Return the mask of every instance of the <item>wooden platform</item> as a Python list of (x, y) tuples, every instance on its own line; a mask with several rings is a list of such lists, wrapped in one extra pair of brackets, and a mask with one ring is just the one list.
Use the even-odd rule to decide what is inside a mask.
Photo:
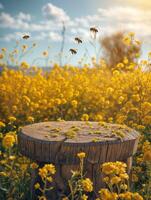
[(98, 190), (101, 186), (103, 184), (101, 180), (100, 165), (105, 162), (112, 161), (123, 161), (127, 162), (129, 170), (131, 166), (131, 157), (135, 154), (137, 147), (139, 137), (139, 133), (134, 130), (122, 125), (111, 124), (95, 122), (67, 121), (63, 122), (46, 122), (29, 125), (22, 128), (19, 135), (19, 147), (22, 154), (40, 163), (51, 163), (55, 164), (57, 169), (56, 180), (57, 187), (61, 189), (65, 189), (65, 182), (70, 178), (71, 174), (71, 169), (75, 170), (78, 168), (79, 160), (77, 157), (77, 153), (82, 152), (86, 152), (85, 165), (85, 169), (87, 177), (91, 178), (94, 183), (95, 189)]

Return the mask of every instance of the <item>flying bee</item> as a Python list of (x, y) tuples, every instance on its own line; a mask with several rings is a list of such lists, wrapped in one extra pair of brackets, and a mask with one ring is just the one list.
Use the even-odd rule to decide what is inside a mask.
[(24, 35), (22, 38), (27, 40), (28, 39), (31, 37), (28, 35)]
[(97, 32), (98, 34), (98, 29), (94, 28), (96, 27), (92, 27), (91, 26), (90, 31), (96, 34)]
[(75, 36), (75, 40), (78, 44), (82, 43), (82, 40), (80, 38), (76, 37)]
[(70, 49), (69, 52), (70, 50), (71, 54), (77, 54), (77, 50), (75, 49)]

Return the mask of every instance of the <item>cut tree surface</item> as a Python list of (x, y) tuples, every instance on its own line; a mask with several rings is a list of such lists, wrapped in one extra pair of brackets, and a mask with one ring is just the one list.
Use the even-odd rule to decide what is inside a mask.
[(124, 160), (131, 156), (135, 153), (138, 141), (139, 135), (135, 130), (131, 129), (124, 125), (120, 125), (104, 123), (94, 122), (68, 121), (63, 121), (61, 122), (46, 122), (38, 123), (26, 126), (21, 129), (19, 136), (19, 144), (21, 153), (36, 161), (43, 162), (61, 163), (68, 164), (74, 164), (78, 162), (77, 153), (83, 151), (86, 153), (86, 160), (91, 163), (100, 163), (108, 161)]
[[(68, 189), (67, 183), (71, 176), (71, 170), (78, 170), (79, 166), (79, 159), (76, 154), (80, 152), (85, 152), (86, 156), (84, 160), (84, 172), (93, 182), (95, 192), (97, 191), (102, 187), (104, 187), (104, 183), (102, 181), (102, 174), (100, 168), (101, 164), (105, 162), (123, 161), (127, 163), (128, 167), (128, 171), (130, 172), (132, 161), (132, 157), (136, 151), (139, 138), (139, 133), (132, 129), (127, 127), (127, 126), (112, 124), (96, 122), (67, 121), (62, 121), (60, 122), (46, 122), (29, 125), (21, 128), (19, 136), (19, 147), (22, 154), (38, 162), (40, 166), (46, 163), (52, 163), (56, 166), (55, 182), (56, 186), (55, 187), (57, 192), (52, 193), (48, 195), (48, 199), (52, 199), (56, 200), (57, 197), (52, 198), (52, 194), (53, 195), (59, 194), (58, 191), (67, 191)], [(36, 176), (34, 175), (33, 183), (36, 182)], [(34, 189), (34, 183), (32, 187)]]

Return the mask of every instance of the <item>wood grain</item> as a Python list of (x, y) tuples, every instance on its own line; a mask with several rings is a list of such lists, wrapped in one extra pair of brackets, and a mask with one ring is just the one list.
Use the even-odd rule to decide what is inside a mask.
[[(136, 151), (139, 138), (139, 133), (132, 129), (125, 126), (105, 123), (106, 124), (101, 124), (97, 122), (66, 121), (64, 122), (46, 122), (38, 123), (26, 126), (21, 128), (19, 135), (19, 148), (21, 153), (26, 156), (39, 163), (54, 163), (57, 169), (56, 178), (55, 178), (58, 189), (66, 191), (67, 187), (67, 182), (71, 175), (71, 170), (77, 170), (79, 166), (79, 160), (76, 153), (82, 152), (86, 152), (86, 157), (84, 161), (84, 169), (87, 177), (91, 178), (94, 183), (94, 188), (96, 191), (105, 184), (102, 183), (102, 176), (100, 168), (100, 165), (105, 162), (113, 161), (126, 161), (128, 165), (128, 171), (130, 172), (131, 165), (132, 161), (132, 157)], [(123, 137), (119, 137), (122, 132)]]

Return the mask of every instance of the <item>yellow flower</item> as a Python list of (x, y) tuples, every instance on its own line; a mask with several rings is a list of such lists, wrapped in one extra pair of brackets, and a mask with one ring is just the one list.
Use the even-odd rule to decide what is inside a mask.
[(69, 198), (67, 197), (63, 197), (62, 200), (69, 200)]
[(16, 141), (14, 136), (8, 133), (8, 134), (5, 135), (3, 139), (2, 143), (5, 148), (10, 148), (14, 146), (12, 145), (14, 145)]
[(85, 178), (87, 179), (83, 179), (82, 182), (82, 187), (85, 192), (92, 192), (93, 190), (93, 184), (89, 178)]
[(125, 190), (127, 190), (128, 186), (125, 184), (121, 184), (120, 187), (120, 189)]
[(40, 188), (40, 184), (38, 183), (37, 182), (34, 186), (35, 189), (39, 189)]
[(145, 128), (146, 127), (142, 125), (138, 125), (137, 128), (139, 130), (144, 130)]
[(119, 194), (119, 197), (125, 200), (132, 200), (132, 193), (130, 192), (127, 192)]
[(61, 103), (61, 99), (57, 98), (55, 100), (56, 105), (60, 105)]
[(48, 55), (48, 51), (43, 51), (42, 55), (43, 53), (43, 56), (47, 57)]
[(136, 174), (132, 174), (132, 182), (138, 182), (138, 176)]
[(110, 95), (112, 95), (112, 94), (114, 90), (112, 87), (108, 87), (107, 89), (107, 93)]
[(129, 32), (129, 34), (127, 34), (131, 37), (134, 37), (135, 35), (135, 33), (133, 32)]
[(103, 182), (108, 183), (109, 183), (109, 177), (105, 177), (104, 179), (103, 177)]
[(40, 170), (39, 168), (39, 176), (41, 176), (41, 178), (46, 178), (47, 176), (47, 170), (45, 168), (41, 168)]
[(122, 97), (121, 95), (118, 100), (118, 103), (121, 104), (123, 103), (124, 99), (123, 95)]
[(148, 60), (141, 60), (141, 65), (147, 65), (148, 64)]
[(16, 156), (9, 156), (9, 160), (13, 161), (14, 160), (16, 159)]
[(137, 45), (141, 45), (141, 41), (139, 40), (135, 40), (135, 42)]
[(40, 200), (46, 200), (48, 199), (44, 196), (40, 196), (39, 199)]
[(133, 199), (134, 200), (143, 200), (143, 197), (137, 193), (135, 193), (132, 195)]
[(78, 104), (78, 102), (76, 100), (72, 100), (71, 105), (76, 108)]
[(149, 52), (148, 55), (149, 58), (151, 58), (151, 52)]
[(31, 116), (30, 115), (27, 119), (27, 121), (31, 123), (34, 122), (34, 118)]
[(5, 122), (4, 124), (1, 120), (0, 123), (0, 128), (6, 127), (5, 126)]
[(86, 154), (83, 152), (81, 152), (76, 155), (81, 159), (85, 158)]
[(101, 189), (99, 192), (99, 193), (101, 200), (117, 200), (118, 199), (118, 195), (116, 193), (112, 193), (107, 189)]
[(143, 159), (145, 162), (151, 162), (151, 151), (146, 151), (144, 154)]
[(26, 50), (28, 46), (26, 45), (22, 45), (22, 48), (24, 52)]
[(124, 64), (122, 63), (118, 63), (117, 66), (118, 69), (122, 69), (124, 66)]
[(115, 177), (112, 177), (110, 181), (112, 185), (113, 184), (119, 184), (117, 183), (121, 182), (121, 178), (117, 176), (113, 176)]
[(4, 138), (3, 137), (3, 133), (0, 133), (0, 139)]
[(99, 122), (103, 121), (103, 116), (100, 114), (98, 114), (94, 117), (95, 121), (97, 121)]
[(16, 120), (16, 118), (12, 116), (11, 116), (8, 118), (10, 122), (15, 122)]
[(18, 54), (19, 53), (18, 49), (15, 49), (13, 52), (14, 54)]
[(107, 162), (102, 165), (102, 172), (107, 175), (118, 175), (122, 174), (126, 172), (126, 164), (121, 162), (115, 161), (117, 162)]
[(142, 150), (145, 154), (146, 151), (151, 151), (151, 144), (147, 139), (143, 144)]
[[(136, 58), (140, 58), (140, 53), (136, 53), (135, 56)], [(135, 42), (137, 43), (136, 40)], [(140, 42), (140, 44), (141, 44), (141, 43)], [(138, 43), (138, 45), (139, 45), (139, 44)]]
[(28, 70), (30, 66), (27, 62), (23, 61), (25, 62), (22, 62), (20, 66), (21, 66), (21, 69), (26, 70), (27, 68)]
[(137, 193), (126, 192), (124, 193), (119, 194), (119, 197), (125, 200), (143, 200), (143, 197)]
[(3, 59), (4, 57), (4, 55), (2, 54), (0, 54), (0, 59)]
[(7, 160), (0, 160), (0, 164), (5, 165), (7, 162)]
[(123, 39), (123, 43), (128, 46), (131, 44), (131, 38), (130, 38), (127, 36), (126, 35)]
[(143, 157), (137, 157), (136, 159), (137, 163), (141, 164), (143, 161)]
[(47, 169), (48, 173), (55, 174), (56, 170), (55, 171), (55, 166), (52, 164), (46, 164), (45, 163), (44, 168)]
[(125, 57), (123, 61), (124, 64), (128, 64), (129, 61), (128, 58)]
[(151, 124), (151, 116), (145, 116), (143, 120), (144, 124), (147, 125)]
[(13, 105), (15, 106), (12, 106), (12, 111), (15, 112), (17, 111), (17, 106)]
[(139, 94), (135, 94), (137, 95), (132, 95), (132, 99), (137, 102), (141, 101), (140, 100), (140, 98)]
[(87, 200), (88, 198), (88, 196), (84, 194), (83, 194), (81, 198), (81, 200)]
[(26, 171), (28, 167), (28, 164), (24, 163), (19, 165), (21, 166), (20, 167), (22, 171)]
[(50, 177), (50, 174), (55, 174), (56, 170), (55, 171), (55, 166), (52, 164), (45, 164), (44, 167), (40, 168), (39, 171), (39, 176), (40, 174), (41, 178), (45, 179), (43, 178), (47, 179), (45, 178)]
[(128, 174), (124, 173), (122, 173), (121, 175), (120, 173), (120, 178), (123, 179), (128, 180), (129, 178)]
[(49, 182), (52, 182), (53, 180), (54, 179), (50, 176), (45, 179)]
[(2, 52), (6, 52), (8, 50), (6, 48), (2, 48), (1, 50)]
[(118, 70), (114, 70), (113, 73), (114, 76), (116, 76), (120, 75), (120, 72)]
[(4, 172), (0, 172), (0, 176), (2, 176), (6, 177), (8, 175)]
[(89, 115), (87, 114), (83, 114), (81, 118), (82, 121), (88, 121), (89, 119)]
[(30, 98), (28, 96), (24, 95), (23, 98), (24, 101), (28, 104), (31, 102)]
[(34, 169), (38, 168), (38, 164), (33, 162), (33, 164), (32, 162), (30, 166), (33, 170)]

